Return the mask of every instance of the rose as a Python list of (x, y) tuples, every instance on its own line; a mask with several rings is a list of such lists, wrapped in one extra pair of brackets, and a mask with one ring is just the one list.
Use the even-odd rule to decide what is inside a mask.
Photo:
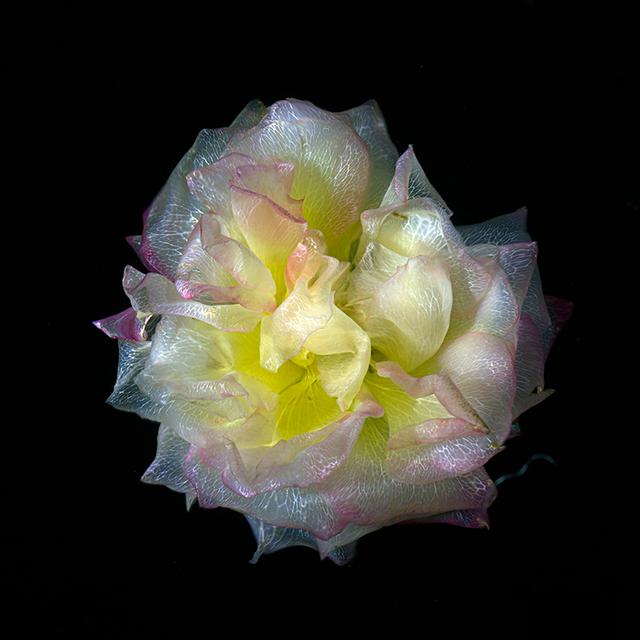
[(204, 507), (226, 506), (246, 514), (259, 543), (256, 556), (295, 544), (310, 545), (339, 563), (348, 560), (359, 537), (383, 526), (408, 519), (482, 526), (496, 490), (482, 465), (500, 449), (516, 416), (543, 398), (543, 362), (567, 305), (543, 298), (536, 268), (536, 246), (526, 233), (524, 210), (469, 227), (453, 228), (446, 205), (427, 180), (411, 148), (399, 158), (374, 102), (336, 115), (292, 99), (268, 108), (252, 102), (229, 128), (202, 132), (144, 216), (144, 234), (129, 239), (149, 273), (126, 267), (123, 284), (132, 308), (95, 324), (120, 343), (120, 365), (110, 404), (160, 422), (157, 456), (142, 480), (168, 486)]

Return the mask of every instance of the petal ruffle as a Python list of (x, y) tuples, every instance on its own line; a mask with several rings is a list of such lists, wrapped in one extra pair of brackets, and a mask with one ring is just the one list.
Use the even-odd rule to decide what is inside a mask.
[(260, 163), (279, 161), (292, 164), (297, 168), (291, 196), (295, 199), (304, 199), (303, 214), (310, 227), (322, 231), (330, 248), (339, 251), (339, 257), (346, 257), (358, 217), (366, 199), (370, 172), (370, 160), (367, 146), (345, 119), (320, 109), (309, 103), (297, 100), (287, 100), (273, 104), (258, 126), (235, 138), (230, 145), (230, 151), (247, 154)]
[(237, 303), (248, 309), (255, 311), (273, 311), (276, 305), (275, 301), (276, 287), (271, 274), (261, 261), (245, 246), (237, 241), (222, 235), (217, 215), (204, 214), (198, 222), (188, 243), (177, 270), (176, 288), (183, 298), (188, 299), (207, 297), (211, 302)]
[(318, 255), (298, 279), (293, 290), (273, 314), (264, 318), (261, 325), (261, 336), (260, 347), (262, 368), (275, 372), (287, 360), (299, 353), (308, 337), (313, 333), (324, 327), (329, 321), (334, 312), (333, 291), (337, 283), (344, 273), (348, 265), (328, 256)]
[(196, 319), (226, 331), (237, 331), (244, 332), (251, 331), (260, 321), (262, 314), (250, 310), (238, 304), (207, 304), (193, 300), (184, 299), (178, 292), (174, 284), (160, 274), (150, 273), (145, 275), (131, 267), (126, 267), (123, 279), (123, 286), (132, 303), (132, 307), (137, 311), (166, 315), (184, 316)]

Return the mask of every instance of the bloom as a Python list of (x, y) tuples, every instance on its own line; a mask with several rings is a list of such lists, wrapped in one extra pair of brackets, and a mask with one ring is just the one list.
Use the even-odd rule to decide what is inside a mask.
[(122, 284), (132, 307), (95, 324), (120, 342), (120, 364), (110, 404), (160, 422), (157, 455), (142, 480), (168, 486), (204, 507), (228, 507), (245, 513), (258, 541), (257, 556), (294, 544), (310, 545), (339, 563), (349, 560), (358, 537), (383, 526), (405, 520), (450, 522), (467, 526), (484, 526), (495, 489), (482, 465), (501, 448), (517, 415), (550, 394), (543, 390), (543, 366), (550, 344), (568, 310), (567, 304), (543, 296), (536, 266), (536, 246), (527, 235), (523, 210), (476, 225), (454, 228), (446, 205), (428, 181), (411, 148), (399, 157), (376, 104), (372, 102), (342, 113), (329, 113), (303, 101), (285, 100), (267, 108), (251, 102), (229, 128), (203, 131), (145, 214), (142, 235), (128, 238), (149, 273), (126, 267)]

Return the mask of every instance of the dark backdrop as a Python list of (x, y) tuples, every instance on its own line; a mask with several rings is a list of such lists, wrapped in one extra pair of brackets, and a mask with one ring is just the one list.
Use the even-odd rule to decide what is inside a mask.
[[(42, 623), (53, 636), (80, 629), (87, 637), (117, 637), (196, 624), (210, 637), (224, 633), (220, 625), (235, 621), (234, 635), (261, 628), (266, 632), (339, 633), (343, 615), (362, 628), (384, 624), (413, 627), (426, 635), (435, 623), (493, 633), (504, 627), (509, 612), (515, 613), (511, 635), (538, 637), (549, 629), (609, 629), (614, 622), (616, 520), (606, 516), (612, 502), (612, 422), (599, 381), (607, 357), (603, 342), (615, 332), (616, 295), (606, 273), (623, 229), (639, 211), (626, 150), (632, 146), (635, 79), (622, 52), (603, 57), (592, 48), (598, 38), (571, 39), (572, 20), (558, 27), (554, 10), (527, 2), (514, 4), (510, 26), (470, 42), (432, 43), (427, 30), (405, 47), (397, 34), (380, 42), (364, 33), (357, 52), (337, 51), (331, 35), (317, 45), (333, 52), (309, 58), (302, 50), (284, 54), (249, 43), (251, 57), (233, 56), (228, 43), (191, 57), (186, 53), (160, 60), (144, 40), (135, 55), (123, 54), (115, 37), (97, 54), (86, 35), (81, 44), (60, 43), (41, 75), (27, 79), (31, 115), (53, 153), (30, 152), (28, 179), (45, 168), (52, 185), (44, 198), (32, 184), (21, 196), (35, 212), (36, 255), (37, 333), (30, 336), (22, 407), (26, 418), (11, 456), (18, 469), (7, 483), (17, 510), (2, 531), (6, 582), (25, 612), (20, 624)], [(138, 481), (155, 454), (156, 425), (104, 405), (115, 378), (117, 346), (90, 323), (127, 305), (119, 284), (124, 264), (139, 266), (123, 237), (141, 231), (141, 214), (201, 128), (226, 126), (249, 99), (258, 97), (267, 103), (289, 96), (310, 100), (328, 110), (340, 110), (377, 98), (399, 151), (412, 144), (428, 176), (450, 206), (457, 224), (472, 223), (528, 205), (545, 292), (572, 300), (577, 309), (548, 360), (547, 384), (558, 392), (521, 418), (522, 434), (487, 465), (492, 477), (517, 470), (534, 453), (549, 454), (558, 466), (536, 461), (523, 477), (503, 484), (491, 511), (492, 530), (468, 530), (445, 526), (395, 526), (362, 538), (355, 561), (339, 569), (302, 547), (263, 557), (257, 566), (248, 565), (255, 543), (242, 515), (227, 510), (185, 510), (183, 496)]]

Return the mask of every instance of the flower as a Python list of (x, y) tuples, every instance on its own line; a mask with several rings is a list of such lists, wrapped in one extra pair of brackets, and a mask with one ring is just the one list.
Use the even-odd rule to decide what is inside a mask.
[(374, 102), (340, 113), (329, 113), (301, 100), (285, 100), (266, 108), (251, 102), (228, 129), (203, 130), (145, 214), (143, 234), (128, 239), (149, 273), (126, 266), (123, 285), (132, 307), (95, 324), (119, 342), (120, 360), (116, 386), (108, 401), (114, 406), (160, 422), (157, 456), (142, 479), (185, 493), (188, 505), (232, 508), (245, 514), (258, 540), (257, 556), (291, 545), (308, 545), (341, 564), (351, 558), (358, 537), (398, 521), (448, 522), (471, 527), (483, 526), (496, 489), (482, 465), (501, 449), (516, 416), (551, 393), (543, 388), (543, 363), (557, 329), (568, 312), (567, 303), (543, 297), (536, 265), (536, 247), (525, 230), (524, 209), (477, 225), (454, 228), (446, 205), (428, 181), (411, 148), (399, 157)]

